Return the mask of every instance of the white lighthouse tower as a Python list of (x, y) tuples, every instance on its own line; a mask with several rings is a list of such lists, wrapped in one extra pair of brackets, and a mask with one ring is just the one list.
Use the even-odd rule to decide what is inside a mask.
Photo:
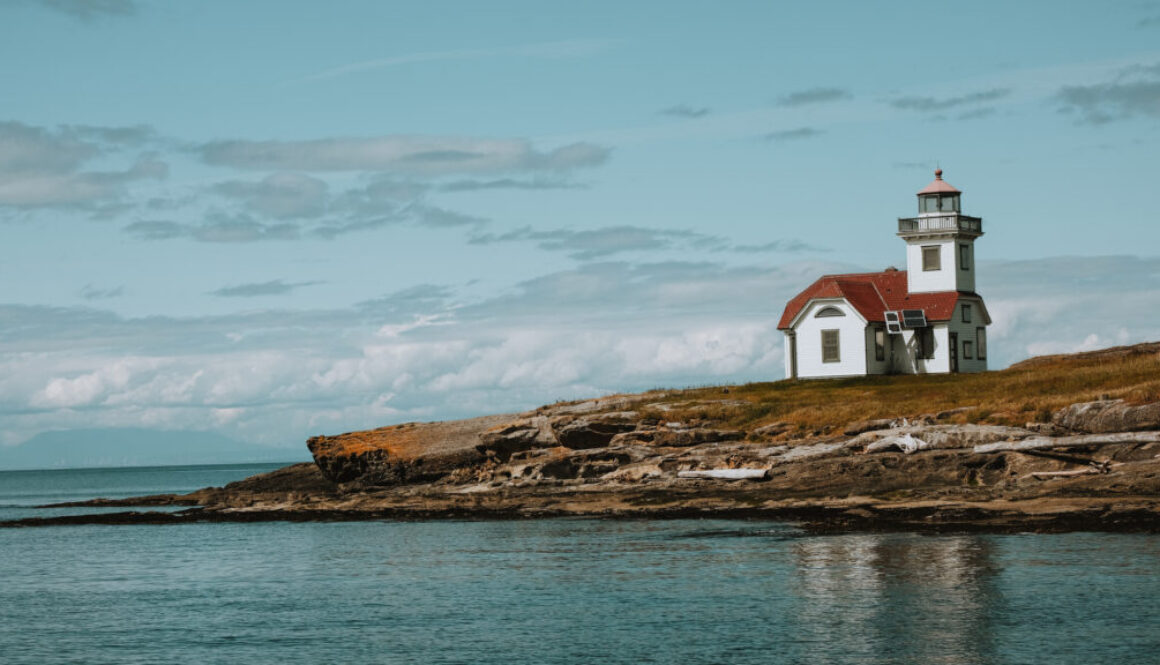
[(961, 192), (942, 179), (942, 169), (936, 169), (934, 181), (918, 192), (919, 217), (899, 219), (898, 235), (907, 242), (908, 290), (911, 294), (953, 291), (974, 293), (975, 287), (974, 241), (983, 234), (981, 218), (961, 215)]

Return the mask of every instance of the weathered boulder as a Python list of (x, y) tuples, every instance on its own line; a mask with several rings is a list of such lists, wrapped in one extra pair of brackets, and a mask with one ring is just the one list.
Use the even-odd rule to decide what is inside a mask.
[(888, 429), (894, 425), (895, 420), (887, 418), (888, 419), (877, 419), (860, 421), (848, 424), (843, 431), (843, 434), (847, 436), (855, 436), (864, 432)]
[(493, 456), (502, 461), (507, 461), (513, 454), (537, 448), (544, 448), (556, 446), (557, 442), (547, 418), (543, 416), (534, 417), (513, 421), (487, 430), (479, 435), (480, 442), (477, 446), (477, 450), (486, 455)]
[(633, 457), (630, 453), (624, 451), (602, 450), (587, 450), (577, 454), (573, 454), (549, 461), (542, 465), (539, 470), (540, 477), (562, 479), (585, 478), (595, 478), (617, 470), (623, 465), (631, 462)]
[(968, 448), (997, 441), (1019, 440), (1030, 436), (1031, 432), (1025, 429), (1005, 426), (972, 424), (960, 424), (956, 425), (925, 425), (901, 427), (862, 433), (844, 444), (853, 449), (862, 449), (868, 452), (895, 449), (904, 450), (913, 446), (905, 437), (920, 439), (923, 443), (916, 449), (939, 449)]
[(552, 432), (559, 444), (571, 449), (586, 449), (607, 447), (615, 435), (636, 429), (636, 423), (630, 420), (616, 418), (562, 417), (552, 420), (551, 425)]
[(1160, 401), (1141, 405), (1130, 405), (1121, 400), (1101, 400), (1092, 402), (1073, 404), (1060, 410), (1053, 416), (1052, 423), (1065, 429), (1078, 432), (1099, 433), (1153, 430), (1160, 429)]
[(737, 430), (714, 429), (708, 428), (685, 428), (675, 429), (665, 428), (656, 430), (653, 439), (653, 445), (661, 447), (684, 447), (710, 443), (741, 440), (744, 436), (744, 432)]
[(318, 467), (329, 480), (336, 483), (351, 483), (358, 486), (383, 486), (438, 480), (459, 468), (481, 464), (487, 457), (477, 449), (480, 433), (518, 418), (510, 414), (436, 423), (409, 423), (365, 431), (354, 432), (331, 436), (310, 437), (307, 444)]
[(773, 437), (787, 432), (793, 429), (793, 425), (786, 422), (780, 421), (758, 427), (752, 430), (752, 434), (758, 437)]

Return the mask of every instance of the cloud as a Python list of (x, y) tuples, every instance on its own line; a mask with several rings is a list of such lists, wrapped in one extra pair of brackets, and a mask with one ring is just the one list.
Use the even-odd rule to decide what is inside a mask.
[(1149, 66), (1137, 65), (1123, 69), (1114, 80), (1093, 85), (1065, 86), (1058, 91), (1056, 98), (1062, 105), (1060, 111), (1078, 114), (1083, 122), (1096, 125), (1136, 117), (1160, 117), (1160, 63)]
[[(165, 429), (213, 429), (237, 439), (300, 448), (307, 435), (373, 427), (408, 420), (428, 420), (521, 410), (560, 398), (575, 398), (656, 387), (780, 379), (783, 375), (781, 333), (774, 328), (783, 303), (821, 274), (861, 270), (865, 267), (808, 260), (776, 267), (726, 266), (709, 262), (662, 262), (643, 264), (609, 261), (587, 263), (514, 284), (497, 297), (471, 300), (447, 285), (417, 283), (351, 307), (309, 311), (263, 310), (220, 316), (127, 318), (96, 309), (0, 305), (0, 442), (17, 443), (48, 429), (132, 426)], [(1035, 353), (1073, 350), (1160, 338), (1160, 285), (1141, 276), (1160, 275), (1160, 258), (1124, 257), (1073, 257), (979, 264), (979, 286), (994, 320), (990, 333), (991, 366), (997, 368)]]
[(532, 241), (542, 250), (567, 252), (572, 258), (585, 261), (606, 257), (623, 252), (664, 250), (682, 246), (693, 246), (705, 249), (718, 248), (723, 241), (719, 238), (690, 231), (655, 229), (625, 225), (578, 231), (566, 229), (539, 231), (526, 227), (501, 234), (477, 234), (468, 241), (473, 244), (491, 244), (495, 243)]
[(244, 243), (268, 240), (293, 240), (300, 237), (300, 229), (298, 225), (287, 223), (263, 223), (245, 215), (232, 215), (216, 212), (210, 214), (206, 222), (189, 224), (169, 221), (138, 221), (123, 227), (123, 231), (143, 240), (157, 241), (185, 238), (203, 242), (226, 243)]
[(777, 106), (795, 107), (823, 103), (829, 103), (852, 98), (851, 92), (843, 89), (832, 87), (818, 87), (794, 92), (779, 98), (777, 102)]
[(319, 281), (310, 281), (291, 283), (279, 279), (266, 282), (241, 284), (223, 287), (209, 293), (219, 297), (256, 297), (288, 294), (299, 288), (323, 283)]
[(282, 171), (366, 171), (428, 177), (526, 172), (561, 172), (597, 166), (606, 162), (610, 151), (606, 148), (588, 143), (575, 143), (545, 151), (535, 149), (528, 141), (520, 139), (485, 139), (461, 137), (430, 137), (395, 135), (363, 138), (339, 138), (302, 141), (257, 141), (231, 140), (206, 143), (196, 149), (207, 164), (244, 169)]
[(778, 131), (767, 133), (762, 137), (767, 141), (777, 142), (813, 138), (823, 135), (825, 131), (810, 127), (802, 127), (794, 129)]
[(444, 192), (458, 192), (503, 189), (534, 190), (565, 189), (583, 189), (584, 185), (553, 179), (544, 179), (520, 180), (508, 178), (488, 180), (457, 180), (439, 185), (438, 190)]
[(688, 105), (680, 104), (662, 109), (658, 114), (691, 119), (703, 117), (710, 113), (709, 107), (693, 107)]
[(0, 205), (26, 209), (68, 207), (95, 209), (102, 205), (118, 201), (125, 195), (125, 185), (135, 181), (150, 179), (164, 179), (168, 174), (168, 165), (152, 152), (141, 153), (122, 170), (81, 170), (88, 163), (145, 140), (152, 131), (146, 127), (120, 127), (64, 126), (52, 129), (9, 121), (0, 123)]
[(129, 16), (135, 14), (137, 10), (137, 4), (132, 0), (34, 0), (33, 4), (48, 9), (60, 12), (83, 21), (90, 21), (97, 18)]
[(324, 181), (300, 173), (274, 173), (257, 182), (245, 181), (227, 181), (213, 185), (212, 190), (221, 196), (237, 201), (248, 211), (269, 217), (284, 219), (318, 217), (327, 211), (328, 186)]
[(941, 111), (988, 102), (996, 101), (1009, 95), (1011, 91), (1005, 88), (995, 88), (993, 89), (956, 96), (941, 98), (926, 96), (909, 96), (897, 98), (889, 102), (891, 106), (898, 109), (909, 110), (927, 113)]
[(95, 287), (91, 284), (86, 284), (79, 292), (80, 297), (86, 300), (99, 300), (110, 299), (120, 297), (124, 294), (124, 285), (105, 289)]
[(472, 60), (501, 57), (544, 59), (553, 59), (587, 57), (605, 51), (613, 45), (612, 41), (597, 39), (576, 39), (514, 46), (480, 49), (467, 49), (421, 52), (356, 62), (332, 68), (301, 78), (299, 82), (323, 80), (364, 72), (401, 66), (434, 62)]
[(728, 251), (740, 253), (754, 253), (777, 252), (788, 253), (811, 252), (829, 252), (828, 248), (813, 245), (797, 239), (779, 239), (763, 244), (740, 244), (729, 247)]

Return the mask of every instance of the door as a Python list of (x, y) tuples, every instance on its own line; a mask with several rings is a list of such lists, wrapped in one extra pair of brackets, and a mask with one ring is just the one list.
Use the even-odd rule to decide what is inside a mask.
[(959, 369), (958, 350), (958, 337), (957, 333), (951, 332), (949, 335), (949, 350), (950, 372), (953, 373), (958, 373)]

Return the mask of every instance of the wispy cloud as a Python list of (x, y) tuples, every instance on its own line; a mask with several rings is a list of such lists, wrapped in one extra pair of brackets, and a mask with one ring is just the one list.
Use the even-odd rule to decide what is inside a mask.
[(610, 152), (608, 148), (589, 143), (575, 143), (548, 150), (538, 150), (524, 139), (487, 139), (464, 137), (444, 137), (392, 135), (378, 137), (321, 139), (305, 141), (264, 141), (230, 140), (209, 142), (195, 149), (207, 164), (244, 169), (279, 171), (367, 171), (429, 177), (527, 172), (561, 172), (597, 166), (606, 162)]
[(707, 249), (719, 248), (724, 241), (720, 238), (691, 231), (656, 229), (625, 225), (578, 231), (567, 229), (540, 231), (525, 227), (501, 234), (477, 234), (468, 241), (473, 244), (487, 244), (532, 241), (542, 250), (566, 252), (573, 258), (586, 261), (628, 252), (668, 250), (681, 246), (695, 246)]
[(359, 73), (408, 65), (434, 62), (472, 60), (508, 57), (542, 59), (558, 59), (588, 57), (609, 50), (616, 42), (604, 39), (575, 39), (513, 46), (476, 49), (463, 49), (419, 52), (357, 62), (332, 68), (300, 78), (296, 82), (307, 82), (323, 80)]
[(326, 212), (328, 187), (324, 181), (307, 175), (296, 173), (277, 173), (268, 176), (257, 182), (235, 180), (218, 183), (211, 190), (222, 196), (238, 202), (248, 211), (275, 218), (304, 218), (317, 217)]
[(852, 98), (852, 94), (847, 90), (834, 87), (818, 87), (794, 92), (779, 98), (777, 102), (777, 106), (792, 107), (834, 102)]
[(570, 189), (584, 189), (586, 185), (555, 179), (537, 179), (523, 180), (507, 178), (487, 180), (458, 180), (438, 185), (438, 190), (444, 192), (459, 192), (500, 189), (535, 190)]
[[(150, 179), (164, 179), (168, 174), (168, 165), (152, 152), (139, 153), (129, 164), (124, 162), (125, 157), (114, 154), (128, 146), (138, 145), (148, 139), (152, 130), (146, 127), (127, 127), (62, 126), (55, 128), (39, 127), (10, 121), (0, 123), (0, 205), (26, 209), (71, 207), (93, 210), (119, 201), (124, 196), (126, 185), (135, 181)], [(122, 170), (84, 170), (97, 160), (122, 160), (125, 166)]]
[(798, 239), (780, 239), (761, 244), (740, 244), (727, 247), (728, 251), (740, 253), (765, 253), (769, 252), (788, 253), (815, 252), (821, 253), (832, 251), (827, 248), (810, 244)]
[(219, 297), (255, 297), (285, 295), (290, 293), (297, 289), (323, 283), (319, 281), (309, 281), (288, 283), (281, 279), (266, 282), (241, 284), (223, 287), (209, 293)]
[(931, 112), (944, 111), (960, 107), (996, 101), (1009, 95), (1012, 90), (1005, 88), (995, 88), (987, 90), (942, 98), (927, 96), (907, 96), (894, 99), (889, 102), (891, 106), (898, 109), (922, 112)]
[(813, 138), (823, 135), (825, 131), (810, 127), (802, 127), (793, 129), (777, 131), (768, 133), (763, 136), (766, 141), (779, 142)]
[(285, 241), (300, 238), (300, 226), (289, 223), (275, 223), (269, 224), (258, 221), (246, 215), (233, 215), (217, 212), (211, 214), (206, 222), (189, 224), (169, 221), (138, 221), (123, 227), (123, 231), (141, 240), (156, 241), (184, 238), (201, 242), (222, 243), (248, 243), (271, 240)]
[(665, 108), (658, 112), (660, 114), (676, 117), (693, 119), (702, 117), (708, 115), (711, 110), (707, 107), (694, 107), (682, 104)]
[(80, 20), (85, 21), (106, 17), (120, 17), (134, 15), (137, 10), (137, 4), (132, 0), (32, 0), (34, 4), (45, 8), (63, 13)]
[(1065, 86), (1057, 92), (1056, 99), (1062, 104), (1061, 111), (1078, 114), (1082, 122), (1093, 124), (1102, 124), (1139, 116), (1160, 117), (1160, 63), (1149, 65), (1137, 65), (1125, 68), (1111, 81), (1091, 85)]
[(86, 300), (101, 300), (115, 298), (122, 296), (125, 290), (124, 285), (110, 288), (100, 288), (96, 287), (91, 284), (86, 284), (79, 292), (80, 297)]

